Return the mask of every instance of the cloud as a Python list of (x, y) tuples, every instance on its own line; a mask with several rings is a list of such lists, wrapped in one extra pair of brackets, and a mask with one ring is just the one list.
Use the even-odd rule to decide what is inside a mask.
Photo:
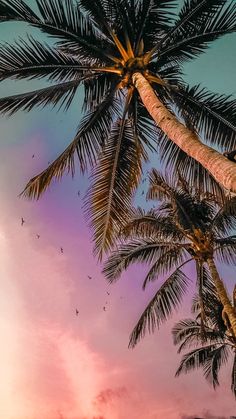
[(118, 399), (122, 399), (128, 395), (127, 390), (125, 387), (119, 387), (115, 389), (113, 389), (109, 388), (102, 391), (96, 396), (94, 404), (99, 406), (103, 405), (107, 405)]

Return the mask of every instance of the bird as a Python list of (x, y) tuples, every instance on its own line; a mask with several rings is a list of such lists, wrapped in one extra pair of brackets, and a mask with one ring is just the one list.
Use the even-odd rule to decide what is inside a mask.
[(106, 294), (107, 292), (107, 295), (111, 295), (110, 294), (107, 290)]
[(39, 240), (40, 236), (40, 235), (38, 234), (36, 235)]
[(77, 194), (78, 194), (79, 197), (80, 195), (80, 191), (79, 190)]
[(22, 227), (25, 222), (26, 221), (22, 218), (24, 217), (21, 217), (21, 225)]
[(87, 274), (88, 279), (92, 279), (92, 277), (88, 275)]
[(103, 307), (103, 311), (106, 311), (106, 307), (104, 305)]
[(78, 316), (79, 312), (77, 308), (76, 311), (76, 316)]
[(144, 191), (142, 191), (142, 195), (144, 195)]
[(33, 158), (36, 156), (33, 154), (32, 157)]
[(61, 253), (65, 252), (64, 251), (62, 247), (60, 249)]
[(236, 163), (236, 150), (233, 150), (229, 152), (224, 152), (223, 155), (228, 159), (231, 161)]

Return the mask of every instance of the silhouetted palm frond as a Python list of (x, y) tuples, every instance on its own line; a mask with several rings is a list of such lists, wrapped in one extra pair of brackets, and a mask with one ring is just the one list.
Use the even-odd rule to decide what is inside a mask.
[(137, 324), (131, 334), (130, 338), (129, 347), (134, 347), (140, 339), (144, 337), (147, 330), (149, 333), (153, 333), (155, 329), (159, 327), (160, 323), (166, 320), (171, 314), (174, 308), (175, 310), (182, 300), (183, 295), (186, 291), (188, 283), (188, 279), (181, 269), (176, 269), (164, 282), (153, 298), (148, 305), (141, 316)]

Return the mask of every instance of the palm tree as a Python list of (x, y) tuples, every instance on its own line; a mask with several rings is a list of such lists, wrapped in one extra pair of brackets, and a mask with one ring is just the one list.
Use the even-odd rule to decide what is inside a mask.
[[(187, 373), (199, 368), (203, 369), (204, 375), (207, 380), (215, 389), (219, 384), (219, 372), (222, 366), (228, 362), (230, 355), (233, 359), (231, 379), (231, 389), (236, 398), (236, 338), (224, 322), (221, 315), (223, 307), (219, 300), (213, 286), (210, 291), (206, 289), (204, 291), (204, 301), (206, 308), (205, 314), (206, 314), (204, 330), (204, 335), (201, 331), (201, 324), (199, 321), (199, 307), (200, 309), (199, 299), (194, 299), (192, 310), (196, 315), (196, 319), (186, 319), (179, 322), (172, 329), (174, 344), (179, 345), (178, 353), (187, 348), (194, 347), (191, 351), (187, 353), (183, 356), (176, 374), (177, 377), (182, 373)], [(235, 306), (235, 298), (234, 300), (234, 308)], [(235, 296), (235, 288), (234, 293)]]
[(143, 290), (152, 281), (157, 280), (161, 276), (165, 278), (163, 282), (141, 316), (131, 335), (129, 346), (134, 347), (140, 338), (144, 336), (147, 330), (151, 332), (165, 320), (180, 303), (189, 283), (189, 279), (182, 268), (194, 260), (197, 274), (197, 287), (201, 303), (201, 316), (203, 324), (205, 317), (205, 308), (202, 296), (203, 287), (207, 280), (207, 268), (213, 281), (219, 299), (224, 309), (224, 314), (228, 319), (236, 337), (236, 312), (229, 299), (226, 290), (215, 265), (215, 260), (236, 266), (236, 236), (231, 234), (236, 225), (236, 198), (227, 199), (223, 202), (217, 202), (214, 197), (208, 194), (204, 197), (198, 191), (191, 188), (191, 193), (187, 184), (181, 177), (177, 187), (175, 181), (164, 177), (153, 168), (150, 178), (150, 184), (147, 198), (161, 201), (159, 208), (145, 213), (142, 209), (135, 210), (131, 219), (120, 234), (121, 241), (117, 249), (113, 251), (104, 266), (104, 273), (110, 283), (115, 282), (132, 263), (139, 262), (149, 264), (150, 268), (143, 282)]
[[(132, 196), (140, 180), (143, 161), (148, 159), (148, 150), (158, 149), (161, 160), (169, 167), (174, 167), (193, 181), (207, 182), (209, 189), (215, 179), (228, 189), (236, 192), (236, 172), (234, 163), (201, 141), (199, 135), (203, 135), (206, 140), (220, 149), (229, 150), (236, 147), (236, 101), (229, 97), (212, 93), (198, 86), (188, 87), (182, 77), (182, 64), (187, 60), (193, 59), (205, 50), (211, 42), (226, 34), (234, 32), (236, 28), (236, 8), (234, 2), (230, 3), (226, 0), (186, 0), (178, 16), (174, 11), (176, 4), (174, 0), (35, 0), (35, 11), (22, 0), (0, 0), (0, 22), (24, 22), (40, 30), (54, 41), (53, 45), (42, 43), (32, 37), (15, 43), (1, 45), (0, 56), (0, 79), (46, 79), (53, 83), (45, 88), (0, 99), (0, 113), (11, 114), (21, 109), (28, 111), (37, 106), (58, 105), (69, 108), (80, 85), (84, 87), (84, 116), (73, 140), (62, 154), (44, 171), (30, 180), (23, 192), (26, 196), (38, 198), (49, 185), (53, 177), (60, 179), (66, 169), (74, 175), (76, 154), (82, 171), (92, 166), (92, 186), (88, 195), (87, 210), (95, 232), (95, 249), (99, 253), (110, 248), (121, 225), (127, 218)], [(202, 169), (201, 164), (212, 174), (213, 178)]]

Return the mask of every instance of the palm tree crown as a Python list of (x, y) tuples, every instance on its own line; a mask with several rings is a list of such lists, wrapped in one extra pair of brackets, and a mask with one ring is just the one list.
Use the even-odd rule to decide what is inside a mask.
[(76, 154), (82, 171), (92, 166), (92, 186), (89, 193), (87, 210), (95, 231), (95, 245), (98, 252), (109, 249), (120, 226), (127, 218), (132, 196), (140, 180), (143, 162), (148, 158), (148, 150), (158, 149), (161, 160), (171, 167), (180, 170), (192, 180), (197, 176), (200, 181), (206, 180), (209, 188), (214, 181), (201, 166), (169, 140), (168, 136), (156, 126), (142, 102), (132, 76), (137, 73), (141, 74), (167, 109), (183, 121), (190, 130), (203, 134), (206, 140), (225, 150), (236, 148), (236, 102), (231, 98), (211, 93), (199, 86), (188, 87), (182, 79), (182, 66), (186, 61), (194, 58), (204, 51), (212, 41), (236, 30), (236, 10), (234, 2), (230, 3), (225, 0), (185, 0), (179, 15), (175, 13), (176, 2), (172, 0), (71, 0), (34, 0), (38, 10), (33, 10), (22, 0), (0, 0), (0, 22), (21, 21), (39, 29), (55, 41), (52, 47), (31, 37), (12, 44), (1, 45), (0, 54), (0, 80), (46, 78), (52, 84), (42, 89), (0, 99), (0, 113), (11, 114), (21, 109), (28, 111), (37, 106), (58, 105), (69, 108), (80, 85), (84, 86), (84, 101), (83, 108), (85, 115), (73, 140), (62, 154), (45, 170), (30, 181), (24, 191), (24, 195), (37, 198), (46, 190), (53, 177), (60, 178), (66, 169), (74, 174)]
[(222, 311), (223, 307), (218, 298), (215, 290), (211, 283), (207, 285), (210, 287), (203, 290), (203, 297), (206, 308), (205, 315), (206, 313), (204, 331), (202, 335), (201, 324), (199, 320), (200, 303), (198, 298), (193, 299), (192, 312), (196, 315), (196, 319), (186, 319), (179, 322), (172, 329), (174, 344), (179, 346), (178, 352), (180, 353), (187, 348), (195, 348), (183, 356), (179, 367), (176, 372), (176, 377), (183, 373), (187, 373), (202, 367), (205, 378), (211, 383), (215, 389), (219, 384), (219, 372), (222, 366), (228, 362), (230, 354), (233, 358), (231, 379), (231, 389), (236, 398), (236, 338), (228, 330), (222, 318)]
[[(135, 210), (131, 219), (121, 233), (121, 242), (105, 263), (104, 272), (109, 282), (113, 283), (120, 277), (122, 272), (128, 268), (132, 263), (141, 262), (148, 264), (150, 268), (143, 282), (143, 290), (152, 281), (158, 280), (160, 276), (165, 277), (163, 282), (141, 316), (131, 335), (130, 346), (135, 346), (139, 339), (145, 335), (146, 331), (153, 332), (172, 312), (180, 303), (190, 280), (182, 268), (188, 263), (194, 260), (197, 273), (197, 287), (201, 304), (201, 320), (204, 325), (205, 313), (205, 307), (202, 295), (204, 287), (210, 282), (209, 278), (213, 275), (217, 283), (217, 290), (218, 294), (224, 293), (223, 307), (231, 310), (225, 290), (219, 287), (219, 282), (224, 289), (221, 281), (212, 270), (210, 261), (217, 260), (224, 263), (236, 265), (236, 236), (232, 234), (236, 224), (236, 199), (226, 199), (224, 203), (213, 200), (211, 195), (204, 197), (195, 190), (190, 191), (185, 181), (180, 176), (179, 185), (175, 186), (176, 182), (165, 178), (153, 168), (150, 178), (150, 187), (147, 195), (149, 199), (160, 200), (160, 205), (158, 209), (145, 212), (141, 209)], [(236, 313), (233, 312), (233, 317), (236, 318)]]

